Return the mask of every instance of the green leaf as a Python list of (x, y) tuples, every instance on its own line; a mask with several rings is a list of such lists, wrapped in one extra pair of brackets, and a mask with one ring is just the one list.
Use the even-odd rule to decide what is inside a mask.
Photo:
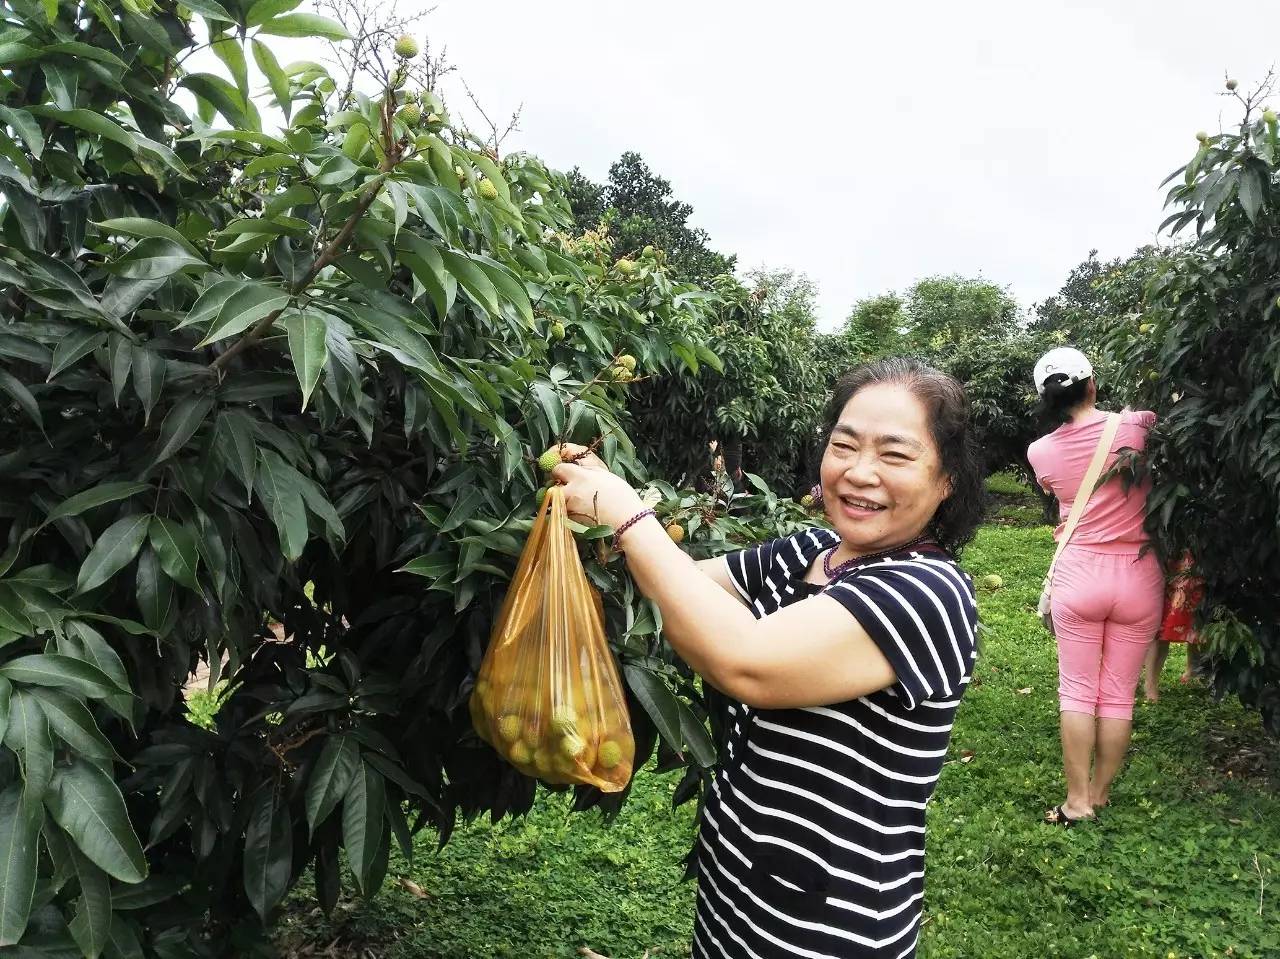
[(282, 551), (287, 559), (294, 562), (301, 556), (308, 537), (308, 528), (305, 508), (301, 492), (294, 478), (299, 474), (272, 450), (262, 448), (259, 452), (259, 466), (255, 480), (255, 488), (266, 507), (278, 531)]
[(658, 675), (637, 665), (627, 664), (623, 670), (629, 687), (649, 715), (662, 738), (677, 752), (681, 752), (682, 742), (678, 700)]
[(276, 17), (261, 24), (259, 34), (290, 37), (317, 37), (334, 41), (351, 39), (349, 32), (339, 23), (329, 18), (313, 14), (295, 13)]
[(53, 746), (47, 719), (37, 699), (28, 690), (18, 689), (13, 692), (10, 703), (9, 722), (4, 741), (5, 745), (21, 756), (26, 794), (29, 801), (39, 802), (47, 790), (53, 771)]
[(459, 284), (477, 306), (494, 317), (499, 316), (500, 306), (494, 285), (484, 271), (474, 262), (463, 254), (447, 249), (440, 249), (440, 254), (448, 272), (456, 278)]
[(118, 913), (114, 913), (112, 919), (111, 928), (108, 943), (102, 959), (146, 959), (135, 924)]
[(53, 509), (46, 517), (41, 526), (45, 526), (59, 519), (79, 515), (91, 509), (150, 491), (152, 487), (148, 484), (123, 481), (100, 484), (69, 497)]
[(37, 699), (53, 733), (60, 737), (65, 744), (85, 758), (104, 767), (104, 771), (111, 773), (111, 762), (118, 758), (115, 752), (98, 727), (91, 714), (82, 701), (55, 689), (35, 687), (28, 691)]
[(108, 272), (129, 279), (164, 279), (188, 269), (209, 270), (209, 264), (189, 251), (189, 244), (177, 242), (166, 237), (149, 237), (141, 240), (122, 256), (107, 266)]
[(305, 409), (310, 396), (316, 385), (320, 374), (328, 358), (326, 342), (328, 329), (325, 315), (317, 311), (290, 314), (284, 322), (288, 337), (289, 349), (302, 392), (302, 408)]
[(1256, 222), (1258, 210), (1260, 209), (1267, 188), (1263, 177), (1254, 165), (1250, 164), (1242, 172), (1239, 185), (1239, 196), (1241, 204), (1250, 220)]
[(459, 527), (473, 516), (479, 507), (483, 504), (485, 497), (483, 490), (474, 486), (468, 486), (462, 490), (440, 527), (439, 532), (449, 532)]
[(22, 783), (12, 781), (0, 794), (0, 948), (15, 945), (23, 936), (33, 903), (37, 877), (39, 838), (43, 821), (43, 808), (24, 796)]
[(380, 849), (386, 839), (385, 820), (385, 781), (369, 764), (363, 764), (353, 777), (343, 802), (343, 840), (349, 864), (355, 876), (359, 889), (367, 899), (377, 890), (370, 888)]
[(0, 581), (0, 629), (21, 636), (31, 635), (33, 628), (20, 595), (6, 583)]
[(105, 583), (136, 557), (145, 539), (150, 517), (143, 514), (133, 514), (115, 522), (99, 537), (81, 567), (78, 576), (76, 593), (85, 593)]
[(530, 300), (523, 284), (506, 269), (499, 264), (486, 258), (477, 258), (475, 261), (489, 278), (497, 290), (516, 310), (528, 328), (532, 329), (534, 325), (534, 317)]
[(128, 692), (96, 666), (84, 661), (61, 654), (49, 653), (35, 653), (9, 660), (0, 666), (0, 675), (16, 683), (62, 688), (92, 698), (100, 698), (110, 695)]
[(112, 898), (109, 878), (106, 873), (77, 850), (72, 849), (71, 853), (80, 888), (80, 894), (76, 901), (75, 915), (69, 924), (71, 934), (87, 959), (99, 956), (105, 947), (109, 937), (112, 921)]
[(0, 743), (3, 743), (7, 729), (13, 688), (9, 680), (0, 676)]
[(44, 804), (53, 818), (71, 838), (88, 859), (122, 883), (141, 882), (147, 875), (147, 864), (137, 837), (130, 823), (120, 791), (110, 777), (95, 765), (79, 759), (73, 759), (69, 765), (58, 767)]
[(136, 598), (145, 624), (151, 629), (160, 630), (169, 616), (174, 600), (174, 592), (172, 580), (163, 572), (155, 550), (148, 547), (143, 549), (139, 558), (136, 580)]
[(706, 346), (698, 343), (695, 347), (695, 355), (702, 361), (713, 368), (717, 373), (724, 374), (725, 368), (723, 363), (719, 356)]
[(454, 553), (440, 552), (417, 557), (406, 564), (397, 571), (429, 578), (435, 578), (457, 570), (458, 558)]
[(680, 726), (682, 739), (688, 746), (696, 762), (704, 768), (711, 768), (717, 762), (717, 753), (714, 741), (705, 726), (684, 702), (678, 700)]
[(94, 222), (98, 228), (110, 234), (116, 234), (141, 239), (151, 238), (168, 240), (183, 247), (193, 254), (199, 254), (190, 240), (177, 230), (161, 221), (138, 217), (123, 217)]
[(177, 85), (186, 88), (208, 103), (230, 123), (237, 128), (255, 131), (259, 129), (255, 111), (246, 99), (242, 98), (237, 88), (223, 78), (207, 73), (198, 73), (185, 76)]
[(108, 340), (108, 333), (90, 328), (77, 330), (59, 341), (53, 355), (49, 372), (46, 381), (51, 381), (55, 376), (81, 359), (106, 344)]
[(161, 394), (166, 375), (167, 363), (164, 357), (150, 348), (134, 345), (132, 349), (131, 363), (133, 378), (134, 391), (144, 407), (144, 425), (148, 423), (151, 414)]
[(292, 106), (291, 90), (289, 81), (275, 56), (267, 45), (255, 37), (252, 41), (252, 46), (255, 62), (267, 80), (278, 105), (284, 114), (287, 121), (290, 117)]
[(27, 146), (35, 159), (40, 160), (44, 147), (44, 137), (39, 125), (27, 111), (0, 105), (0, 120), (11, 126)]
[(209, 393), (186, 397), (177, 403), (166, 416), (161, 428), (159, 444), (154, 463), (160, 463), (185, 447), (208, 416), (214, 405), (214, 399)]
[(49, 106), (28, 107), (29, 112), (35, 115), (50, 118), (93, 134), (124, 147), (132, 153), (137, 153), (139, 148), (134, 135), (110, 119), (105, 114), (84, 109), (62, 110)]
[(313, 835), (317, 825), (321, 824), (347, 793), (354, 775), (361, 767), (359, 747), (355, 739), (346, 735), (332, 735), (326, 738), (325, 744), (309, 776), (306, 794), (306, 812), (309, 830)]
[(289, 12), (301, 4), (301, 0), (256, 0), (249, 8), (245, 21), (247, 26), (251, 27), (260, 25), (280, 14)]
[(279, 903), (287, 890), (292, 871), (292, 826), (287, 801), (276, 802), (274, 783), (268, 782), (258, 790), (245, 833), (245, 848), (243, 860), (243, 873), (245, 888), (250, 902), (259, 916), (264, 921)]
[(86, 662), (94, 666), (123, 692), (104, 698), (103, 702), (107, 707), (127, 721), (131, 722), (133, 702), (128, 675), (117, 653), (100, 634), (86, 623), (76, 620), (67, 620), (63, 633), (57, 637), (57, 648), (60, 653)]
[(251, 285), (247, 280), (223, 278), (212, 283), (204, 288), (183, 319), (176, 328), (181, 329), (192, 325), (211, 322), (217, 317), (229, 298), (235, 293)]
[(38, 404), (35, 398), (23, 383), (7, 371), (0, 369), (0, 388), (9, 394), (28, 417), (35, 423), (42, 433), (44, 432), (43, 418)]
[(188, 527), (179, 522), (157, 516), (152, 519), (149, 530), (150, 542), (158, 557), (162, 569), (173, 580), (190, 589), (198, 590), (197, 574), (198, 556), (195, 536)]
[(230, 36), (225, 36), (210, 44), (211, 49), (228, 68), (239, 92), (241, 99), (247, 101), (249, 97), (249, 88), (247, 63), (241, 43), (238, 39)]
[(222, 305), (206, 336), (199, 345), (203, 346), (242, 332), (265, 317), (286, 307), (291, 297), (285, 290), (265, 284), (256, 283), (243, 286), (231, 294)]
[(212, 0), (182, 0), (182, 5), (207, 18), (230, 23), (234, 23), (235, 19), (222, 5)]
[(257, 461), (257, 454), (253, 436), (253, 421), (248, 415), (237, 410), (231, 410), (219, 414), (215, 427), (216, 441), (220, 443), (224, 458), (245, 487), (248, 500), (252, 501)]
[(67, 54), (75, 59), (82, 59), (92, 60), (106, 64), (121, 72), (128, 70), (128, 64), (110, 51), (94, 45), (77, 41), (65, 41), (46, 45), (42, 52), (46, 54), (55, 53)]

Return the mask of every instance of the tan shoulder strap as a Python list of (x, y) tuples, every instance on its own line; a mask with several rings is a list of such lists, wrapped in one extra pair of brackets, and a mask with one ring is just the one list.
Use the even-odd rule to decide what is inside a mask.
[(1109, 412), (1097, 447), (1079, 488), (1066, 522), (1062, 539), (1059, 542), (1049, 569), (1050, 577), (1063, 550), (1070, 540), (1096, 487), (1100, 475), (1122, 420), (1121, 414)]

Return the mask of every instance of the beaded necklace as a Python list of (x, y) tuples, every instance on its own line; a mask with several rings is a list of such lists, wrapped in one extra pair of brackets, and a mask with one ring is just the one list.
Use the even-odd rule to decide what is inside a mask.
[(840, 545), (833, 547), (823, 555), (823, 570), (828, 579), (835, 579), (856, 566), (865, 563), (874, 561), (896, 553), (905, 551), (932, 541), (932, 537), (927, 534), (923, 534), (915, 539), (900, 545), (874, 553), (856, 557), (845, 561), (833, 567), (830, 562)]

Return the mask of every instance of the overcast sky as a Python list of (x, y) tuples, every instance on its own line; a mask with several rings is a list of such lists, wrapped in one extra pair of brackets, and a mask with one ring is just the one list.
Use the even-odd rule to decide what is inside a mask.
[[(715, 249), (739, 255), (740, 268), (789, 267), (806, 273), (818, 284), (823, 327), (840, 322), (858, 298), (904, 288), (920, 277), (944, 272), (983, 277), (1009, 287), (1024, 307), (1053, 294), (1092, 247), (1111, 258), (1152, 240), (1163, 213), (1160, 180), (1194, 154), (1196, 130), (1215, 131), (1239, 114), (1221, 94), (1226, 71), (1248, 88), (1265, 76), (1276, 55), (1280, 10), (1274, 0), (1211, 6), (1185, 2), (903, 2), (892, 4), (699, 0), (628, 2), (601, 0), (399, 0), (401, 12), (432, 8), (421, 28), (435, 46), (441, 45), (491, 115), (523, 107), (521, 127), (505, 148), (530, 150), (561, 170), (577, 166), (598, 181), (621, 152), (636, 149), (695, 211), (693, 222), (709, 231)], [(465, 99), (453, 85), (449, 103), (465, 113)]]

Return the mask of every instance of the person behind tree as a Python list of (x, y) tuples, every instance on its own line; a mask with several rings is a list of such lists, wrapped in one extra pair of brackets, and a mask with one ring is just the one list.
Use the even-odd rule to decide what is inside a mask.
[(705, 803), (697, 847), (698, 889), (693, 957), (876, 957), (904, 959), (915, 955), (924, 889), (925, 808), (940, 774), (958, 704), (968, 685), (974, 664), (977, 611), (973, 584), (954, 559), (982, 518), (983, 486), (964, 389), (952, 378), (913, 360), (889, 359), (859, 368), (837, 382), (827, 413), (820, 483), (828, 525), (696, 564), (675, 545), (629, 484), (580, 447), (565, 447), (552, 476), (563, 485), (570, 513), (613, 526), (635, 583), (661, 610), (664, 635), (688, 664), (731, 700), (728, 740)]
[[(1138, 484), (1127, 491), (1117, 477), (1089, 492), (1080, 488), (1110, 415), (1096, 408), (1097, 387), (1090, 361), (1077, 349), (1064, 347), (1051, 350), (1035, 364), (1034, 381), (1053, 431), (1032, 443), (1027, 454), (1041, 488), (1057, 497), (1064, 521), (1078, 496), (1089, 497), (1079, 523), (1053, 569), (1052, 620), (1058, 644), (1061, 737), (1067, 788), (1066, 800), (1047, 813), (1045, 821), (1065, 825), (1094, 816), (1098, 808), (1109, 803), (1111, 785), (1124, 760), (1131, 734), (1136, 682), (1147, 649), (1160, 623), (1164, 576), (1154, 552), (1142, 550), (1149, 540), (1144, 528), (1148, 485)], [(1109, 469), (1121, 449), (1143, 450), (1156, 417), (1153, 412), (1120, 412), (1120, 423), (1104, 464)], [(1065, 529), (1060, 525), (1054, 536), (1061, 538)]]

